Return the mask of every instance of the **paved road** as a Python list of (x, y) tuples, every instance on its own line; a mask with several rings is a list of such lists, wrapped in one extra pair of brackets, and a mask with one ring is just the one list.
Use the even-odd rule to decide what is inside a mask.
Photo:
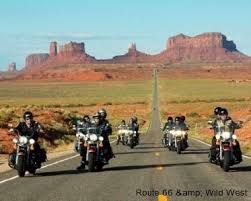
[[(73, 155), (62, 158), (56, 161), (50, 161), (49, 164), (54, 164), (40, 170), (36, 176), (29, 175), (24, 178), (15, 178), (16, 173), (13, 171), (6, 173), (0, 175), (0, 201), (106, 201), (158, 201), (157, 197), (158, 193), (170, 193), (169, 200), (175, 200), (179, 201), (184, 200), (232, 200), (236, 201), (241, 200), (251, 200), (251, 161), (247, 159), (240, 165), (234, 166), (230, 172), (225, 173), (216, 165), (209, 164), (207, 158), (208, 150), (207, 146), (194, 140), (190, 140), (190, 146), (188, 150), (181, 155), (169, 151), (160, 144), (160, 140), (161, 136), (160, 129), (157, 79), (155, 79), (153, 98), (153, 103), (152, 122), (148, 134), (142, 137), (141, 144), (132, 150), (128, 147), (112, 145), (117, 158), (111, 161), (110, 165), (106, 166), (103, 172), (93, 173), (86, 172), (82, 173), (75, 171), (75, 167), (79, 164), (79, 158)], [(247, 190), (247, 196), (227, 196), (227, 190), (243, 191)], [(221, 190), (213, 196), (207, 196), (206, 192), (210, 190)], [(9, 178), (13, 180), (5, 180)]]

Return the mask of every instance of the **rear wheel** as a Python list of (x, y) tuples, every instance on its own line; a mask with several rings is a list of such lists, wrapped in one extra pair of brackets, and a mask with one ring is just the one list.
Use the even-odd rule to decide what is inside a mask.
[(95, 170), (95, 153), (94, 152), (90, 152), (88, 155), (88, 169), (90, 172), (94, 172)]
[(24, 155), (20, 155), (18, 156), (17, 165), (17, 170), (19, 177), (24, 177), (25, 175), (25, 165), (26, 167), (25, 160), (25, 156)]

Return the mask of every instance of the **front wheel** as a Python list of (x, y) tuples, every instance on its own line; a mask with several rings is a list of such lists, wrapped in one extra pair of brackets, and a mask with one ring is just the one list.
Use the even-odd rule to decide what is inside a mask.
[(18, 176), (20, 177), (24, 177), (25, 175), (25, 171), (26, 167), (25, 169), (26, 164), (25, 157), (24, 155), (19, 155), (18, 157), (17, 164), (17, 168)]
[(178, 141), (177, 144), (177, 154), (181, 154), (181, 141)]
[(120, 142), (120, 138), (117, 138), (117, 142), (116, 145), (119, 145)]
[(30, 170), (28, 170), (30, 174), (31, 174), (35, 175), (36, 173), (36, 168), (32, 167), (30, 168), (28, 169)]
[(230, 159), (231, 155), (230, 151), (226, 151), (228, 152), (224, 152), (224, 153), (223, 168), (224, 172), (228, 172), (230, 167)]
[(90, 172), (94, 172), (95, 170), (95, 153), (94, 152), (90, 152), (88, 155), (88, 169)]
[(134, 148), (134, 144), (133, 141), (131, 141), (130, 146), (131, 150), (132, 149)]

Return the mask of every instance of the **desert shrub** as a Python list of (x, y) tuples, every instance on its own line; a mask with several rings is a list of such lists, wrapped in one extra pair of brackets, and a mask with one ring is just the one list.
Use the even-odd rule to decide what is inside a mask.
[(0, 110), (0, 128), (7, 128), (8, 123), (13, 119), (16, 117), (14, 110), (13, 110), (9, 108), (6, 109), (4, 108)]
[(199, 114), (195, 112), (190, 112), (192, 113), (188, 113), (187, 116), (187, 117), (191, 117), (195, 118), (196, 117), (200, 117), (200, 115)]

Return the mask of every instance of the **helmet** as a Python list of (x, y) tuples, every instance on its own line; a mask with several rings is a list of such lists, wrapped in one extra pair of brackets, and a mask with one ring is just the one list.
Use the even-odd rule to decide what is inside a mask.
[(102, 108), (97, 112), (100, 113), (101, 117), (106, 118), (107, 114), (106, 110), (103, 108)]
[(89, 115), (84, 115), (83, 118), (84, 123), (85, 122), (90, 121), (90, 119)]
[(169, 121), (173, 121), (173, 117), (170, 116), (166, 119)]
[(136, 116), (134, 116), (131, 118), (133, 122), (137, 122), (137, 120), (138, 120)]
[(32, 112), (28, 111), (26, 111), (23, 115), (23, 119), (32, 119), (33, 117), (33, 116)]
[(228, 110), (224, 108), (221, 108), (220, 113), (219, 111), (219, 115), (228, 115)]
[(175, 116), (175, 121), (180, 121), (180, 117), (178, 115), (176, 118)]
[(180, 119), (183, 123), (186, 119), (186, 118), (183, 114), (181, 117), (180, 115)]
[(214, 110), (214, 114), (217, 115), (219, 115), (222, 108), (220, 107), (216, 107)]
[(85, 115), (84, 114), (83, 119), (87, 118), (90, 119), (89, 115)]
[(100, 119), (101, 118), (101, 114), (98, 112), (96, 113), (91, 117), (95, 118), (99, 118)]
[(122, 120), (121, 123), (125, 123), (125, 120)]

